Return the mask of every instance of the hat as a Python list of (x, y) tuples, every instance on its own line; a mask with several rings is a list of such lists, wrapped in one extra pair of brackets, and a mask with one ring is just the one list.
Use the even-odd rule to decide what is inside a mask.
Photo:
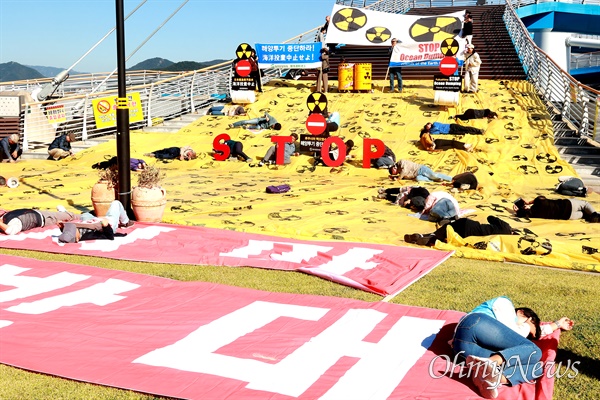
[(475, 46), (472, 44), (468, 44), (465, 46), (467, 49), (471, 48), (469, 49), (474, 49)]
[(63, 229), (62, 234), (58, 237), (58, 241), (61, 243), (75, 243), (76, 241), (76, 234), (77, 228), (74, 224), (70, 223), (65, 223)]
[(410, 199), (410, 204), (419, 210), (423, 210), (425, 207), (425, 198), (424, 198), (420, 196), (416, 196)]

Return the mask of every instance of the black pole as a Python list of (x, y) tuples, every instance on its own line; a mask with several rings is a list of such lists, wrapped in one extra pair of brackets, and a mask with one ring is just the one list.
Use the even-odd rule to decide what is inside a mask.
[(125, 209), (131, 216), (131, 191), (130, 168), (130, 147), (129, 124), (129, 113), (126, 86), (126, 68), (125, 45), (124, 22), (124, 4), (123, 0), (116, 0), (116, 22), (117, 56), (118, 91), (116, 116), (117, 121), (117, 147), (119, 190), (118, 196)]

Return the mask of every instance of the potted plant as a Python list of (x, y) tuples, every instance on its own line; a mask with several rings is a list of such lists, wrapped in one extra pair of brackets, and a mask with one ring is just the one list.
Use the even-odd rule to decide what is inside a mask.
[(99, 170), (99, 181), (92, 187), (91, 198), (96, 216), (105, 216), (112, 202), (117, 198), (118, 182), (118, 170), (111, 168)]
[(163, 175), (160, 169), (154, 166), (149, 165), (138, 173), (137, 182), (137, 186), (133, 188), (131, 202), (133, 211), (137, 221), (148, 222), (161, 222), (166, 204), (166, 191), (160, 185)]

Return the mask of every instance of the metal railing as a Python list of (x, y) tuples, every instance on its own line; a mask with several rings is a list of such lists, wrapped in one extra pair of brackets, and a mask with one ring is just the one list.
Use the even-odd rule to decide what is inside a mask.
[(600, 66), (600, 51), (595, 51), (597, 52), (593, 52), (578, 54), (571, 54), (571, 59), (570, 68), (571, 70), (583, 68), (589, 68), (596, 67)]
[[(117, 95), (117, 77), (111, 77), (99, 88), (95, 87), (106, 79), (106, 74), (86, 74), (72, 77), (63, 83), (54, 95), (56, 98), (42, 102), (36, 102), (30, 99), (25, 101), (22, 111), (23, 146), (25, 150), (37, 146), (46, 146), (55, 136), (64, 132), (74, 132), (78, 138), (85, 140), (116, 133), (116, 127), (97, 128), (92, 107), (93, 100)], [(131, 129), (138, 129), (206, 107), (220, 99), (230, 91), (231, 73), (231, 62), (227, 61), (211, 67), (189, 72), (136, 71), (127, 74), (128, 93), (136, 92), (140, 94), (143, 117), (143, 121), (132, 124)], [(535, 45), (511, 4), (507, 5), (504, 15), (504, 19), (527, 75), (528, 80), (532, 82), (543, 98), (549, 102), (583, 135), (594, 138), (596, 102), (600, 93), (578, 82), (560, 68), (541, 50)], [(433, 0), (337, 0), (338, 4), (389, 12), (403, 13), (412, 8), (449, 6), (473, 6), (473, 1)], [(0, 91), (7, 96), (12, 91), (16, 94), (29, 93), (51, 80), (40, 79), (15, 82), (0, 83)], [(289, 43), (303, 43), (314, 42), (319, 26), (284, 42)], [(281, 77), (288, 70), (276, 69), (261, 70), (264, 84), (275, 77)], [(48, 110), (58, 107), (64, 110), (63, 122), (51, 124)], [(542, 2), (533, 0), (513, 1), (517, 7)], [(580, 0), (580, 4), (600, 4), (600, 0)], [(506, 4), (502, 1), (494, 0), (485, 4)]]
[(581, 136), (593, 139), (597, 136), (595, 116), (600, 92), (580, 83), (562, 69), (542, 50), (536, 46), (524, 24), (517, 15), (515, 10), (511, 4), (507, 3), (504, 15), (504, 20), (529, 81), (536, 87), (538, 94), (558, 112)]

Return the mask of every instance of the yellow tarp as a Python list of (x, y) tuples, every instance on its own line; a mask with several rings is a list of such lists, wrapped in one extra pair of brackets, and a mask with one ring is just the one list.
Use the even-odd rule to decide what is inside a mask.
[[(403, 93), (328, 93), (328, 110), (341, 112), (342, 127), (335, 135), (354, 140), (356, 160), (339, 168), (312, 167), (312, 156), (293, 157), (290, 166), (253, 167), (240, 161), (216, 161), (211, 158), (212, 141), (220, 132), (244, 143), (244, 151), (258, 161), (270, 146), (272, 131), (254, 133), (241, 128), (226, 130), (227, 125), (236, 120), (260, 116), (266, 110), (281, 122), (283, 135), (306, 133), (304, 125), (308, 112), (306, 101), (314, 85), (304, 81), (272, 81), (249, 109), (249, 117), (227, 117), (205, 116), (175, 134), (131, 132), (131, 157), (142, 158), (144, 153), (165, 147), (191, 145), (200, 157), (193, 161), (157, 162), (167, 175), (164, 184), (169, 199), (163, 221), (308, 239), (331, 239), (405, 245), (402, 237), (407, 233), (435, 231), (434, 224), (409, 216), (410, 211), (376, 198), (378, 188), (416, 184), (410, 181), (391, 182), (387, 170), (362, 169), (362, 139), (371, 137), (383, 140), (399, 158), (407, 158), (452, 175), (468, 170), (475, 172), (484, 189), (454, 194), (462, 208), (476, 210), (469, 216), (483, 222), (488, 214), (500, 216), (514, 227), (532, 231), (526, 236), (507, 236), (488, 238), (453, 239), (447, 244), (438, 243), (437, 247), (458, 250), (457, 256), (482, 259), (506, 259), (519, 262), (600, 272), (600, 224), (590, 224), (583, 221), (519, 220), (508, 210), (518, 196), (530, 199), (540, 194), (560, 198), (552, 190), (561, 175), (577, 175), (570, 165), (561, 160), (553, 143), (552, 125), (545, 107), (528, 82), (482, 81), (477, 95), (464, 95), (458, 110), (433, 105), (432, 83), (428, 81), (405, 82)], [(22, 185), (15, 189), (0, 188), (1, 207), (10, 209), (26, 207), (54, 208), (58, 203), (77, 210), (91, 209), (90, 191), (98, 176), (91, 165), (117, 153), (114, 140), (76, 154), (72, 159), (60, 161), (30, 160), (0, 165), (0, 176), (19, 176)], [(418, 148), (419, 130), (428, 121), (451, 122), (448, 117), (468, 108), (488, 108), (500, 112), (500, 119), (490, 122), (480, 120), (463, 123), (486, 129), (485, 135), (466, 135), (460, 139), (475, 146), (474, 153), (452, 150), (439, 153), (429, 153)], [(293, 190), (285, 194), (266, 194), (265, 186), (289, 183)], [(586, 199), (600, 211), (600, 196), (593, 194)], [(521, 251), (533, 246), (540, 255), (522, 255)], [(426, 184), (430, 191), (449, 189), (439, 184)], [(553, 251), (545, 256), (541, 244), (548, 241)]]

